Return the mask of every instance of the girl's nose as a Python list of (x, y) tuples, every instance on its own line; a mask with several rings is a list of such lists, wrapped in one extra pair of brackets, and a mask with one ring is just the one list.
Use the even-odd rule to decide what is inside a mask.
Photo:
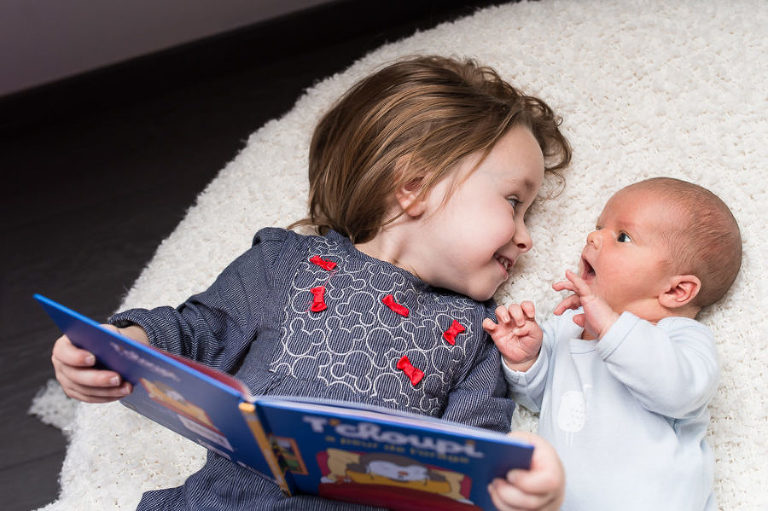
[(529, 232), (525, 224), (521, 224), (523, 225), (518, 226), (513, 237), (513, 241), (521, 253), (529, 251), (532, 247), (532, 240), (530, 236)]
[(597, 249), (599, 249), (601, 245), (601, 238), (599, 233), (600, 232), (596, 230), (591, 232), (590, 232), (587, 237), (587, 243), (594, 246)]

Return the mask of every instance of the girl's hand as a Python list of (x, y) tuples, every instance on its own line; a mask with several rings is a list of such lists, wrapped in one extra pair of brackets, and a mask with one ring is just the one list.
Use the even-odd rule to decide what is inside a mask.
[(535, 308), (533, 303), (528, 300), (519, 304), (512, 304), (507, 308), (500, 305), (495, 312), (499, 323), (494, 323), (490, 318), (486, 318), (482, 325), (485, 331), (490, 335), (503, 357), (505, 362), (509, 368), (518, 371), (525, 371), (532, 366), (538, 356), (542, 342), (543, 333), (535, 318)]
[(554, 314), (560, 315), (567, 310), (583, 307), (585, 313), (575, 315), (573, 321), (584, 329), (587, 334), (594, 338), (600, 339), (609, 329), (619, 317), (606, 301), (594, 294), (584, 280), (570, 270), (566, 270), (566, 280), (553, 283), (553, 289), (557, 291), (568, 290), (574, 293), (562, 300), (554, 310)]
[(495, 506), (502, 511), (532, 510), (547, 511), (557, 511), (563, 503), (565, 488), (565, 474), (559, 458), (553, 447), (542, 438), (535, 434), (517, 431), (508, 434), (513, 437), (518, 438), (534, 445), (533, 455), (530, 470), (515, 469), (508, 472), (506, 479), (495, 478), (488, 487), (491, 498)]
[[(118, 373), (108, 370), (95, 369), (96, 358), (90, 352), (79, 348), (72, 344), (68, 337), (62, 336), (55, 342), (52, 354), (52, 361), (57, 379), (67, 396), (89, 403), (101, 403), (110, 402), (124, 397), (130, 393), (132, 389), (130, 383), (122, 381)], [(111, 325), (101, 325), (116, 332), (117, 328)]]

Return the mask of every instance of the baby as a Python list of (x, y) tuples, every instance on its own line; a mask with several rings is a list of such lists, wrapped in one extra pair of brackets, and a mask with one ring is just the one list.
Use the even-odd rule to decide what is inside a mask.
[(553, 284), (554, 290), (572, 292), (553, 310), (556, 316), (539, 327), (531, 301), (497, 308), (498, 325), (488, 318), (483, 325), (503, 355), (503, 364), (512, 397), (531, 410), (540, 412), (539, 433), (556, 447), (566, 469), (565, 510), (717, 510), (713, 490), (713, 456), (704, 439), (709, 421), (708, 403), (716, 392), (719, 371), (715, 344), (711, 330), (694, 319), (703, 308), (716, 302), (729, 290), (741, 265), (741, 237), (736, 221), (727, 206), (714, 194), (698, 185), (664, 177), (645, 180), (618, 191), (607, 203), (582, 252), (579, 275), (566, 270), (566, 280)]

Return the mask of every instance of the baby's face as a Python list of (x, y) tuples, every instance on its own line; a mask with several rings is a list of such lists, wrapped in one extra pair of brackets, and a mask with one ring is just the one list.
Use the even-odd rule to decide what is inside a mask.
[(580, 275), (594, 293), (602, 298), (617, 312), (630, 311), (642, 317), (666, 287), (672, 274), (672, 255), (662, 234), (671, 231), (681, 219), (677, 209), (667, 204), (649, 189), (620, 190), (609, 200), (598, 220), (596, 230), (589, 234), (581, 258)]

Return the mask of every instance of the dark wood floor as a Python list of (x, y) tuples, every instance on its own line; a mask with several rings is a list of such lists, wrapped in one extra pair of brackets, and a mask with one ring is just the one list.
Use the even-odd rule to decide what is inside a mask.
[(316, 81), (341, 70), (375, 47), (498, 2), (482, 1), (386, 1), (360, 0), (341, 2), (124, 64), (0, 100), (0, 212), (2, 237), (0, 295), (0, 488), (1, 508), (8, 511), (34, 509), (55, 500), (58, 490), (57, 478), (65, 452), (65, 440), (59, 431), (26, 414), (33, 396), (53, 375), (49, 353), (58, 331), (31, 299), (38, 291), (100, 321), (113, 312), (160, 242), (171, 233), (201, 190), (240, 149), (248, 135), (267, 121), (288, 111), (302, 92)]

